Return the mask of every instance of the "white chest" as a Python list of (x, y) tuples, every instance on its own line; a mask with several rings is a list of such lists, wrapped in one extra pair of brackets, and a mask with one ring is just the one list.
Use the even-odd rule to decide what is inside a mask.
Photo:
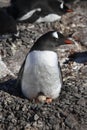
[(58, 61), (57, 54), (55, 52), (49, 51), (34, 51), (28, 54), (30, 55), (27, 56), (24, 68), (24, 71), (22, 79), (22, 90), (25, 96), (29, 98), (36, 97), (39, 92), (43, 92), (46, 95), (50, 96), (54, 98), (58, 96), (61, 88), (62, 83), (61, 85), (60, 70), (60, 68), (58, 68)]
[(61, 18), (62, 17), (56, 14), (50, 14), (44, 17), (40, 17), (40, 18), (36, 20), (36, 23), (45, 22), (53, 22), (57, 20), (60, 20)]

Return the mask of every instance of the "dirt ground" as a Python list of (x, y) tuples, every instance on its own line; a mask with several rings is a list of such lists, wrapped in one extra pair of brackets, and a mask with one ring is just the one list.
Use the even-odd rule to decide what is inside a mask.
[[(20, 33), (20, 38), (15, 40), (11, 38), (7, 39), (0, 39), (0, 130), (87, 130), (87, 2), (85, 1), (82, 1), (68, 5), (73, 8), (74, 12), (63, 16), (60, 22), (57, 21), (52, 23), (29, 24), (18, 24), (17, 26)], [(72, 45), (62, 46), (57, 50), (58, 55), (63, 76), (63, 88), (62, 88), (60, 96), (50, 104), (42, 103), (37, 103), (34, 101), (30, 101), (22, 96), (19, 92), (19, 88), (16, 88), (15, 85), (19, 69), (27, 53), (33, 44), (36, 40), (36, 39), (49, 30), (54, 30), (61, 31), (63, 34), (67, 36), (67, 35), (71, 37), (75, 44)], [(5, 6), (3, 5), (8, 4), (8, 0), (0, 0), (0, 6)], [(78, 37), (78, 41), (74, 39)], [(76, 54), (72, 55), (70, 55), (74, 53)]]

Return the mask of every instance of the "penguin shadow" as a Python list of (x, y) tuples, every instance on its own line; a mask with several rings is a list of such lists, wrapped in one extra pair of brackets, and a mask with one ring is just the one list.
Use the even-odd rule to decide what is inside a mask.
[(12, 79), (12, 78), (8, 80), (0, 83), (0, 91), (3, 91), (11, 95), (22, 98), (25, 98), (22, 93), (21, 91), (21, 87), (16, 86), (16, 83), (17, 79)]
[(69, 59), (63, 63), (67, 64), (69, 61), (70, 61), (78, 63), (82, 64), (80, 63), (86, 63), (87, 61), (87, 51), (83, 52), (75, 52), (75, 53), (68, 56)]

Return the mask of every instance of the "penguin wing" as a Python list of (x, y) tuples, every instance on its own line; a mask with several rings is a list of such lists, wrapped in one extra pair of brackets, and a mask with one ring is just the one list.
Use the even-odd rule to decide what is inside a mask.
[(58, 66), (60, 69), (59, 77), (61, 81), (62, 87), (63, 85), (63, 80), (61, 68), (59, 63), (58, 61)]
[(32, 15), (26, 18), (26, 15), (21, 17), (22, 18), (18, 18), (18, 21), (21, 22), (25, 22), (34, 23), (40, 16), (40, 14), (41, 12), (37, 10), (33, 13), (32, 14)]
[(16, 88), (17, 87), (21, 88), (21, 82), (23, 74), (25, 64), (26, 60), (26, 57), (19, 71), (17, 80), (16, 84)]

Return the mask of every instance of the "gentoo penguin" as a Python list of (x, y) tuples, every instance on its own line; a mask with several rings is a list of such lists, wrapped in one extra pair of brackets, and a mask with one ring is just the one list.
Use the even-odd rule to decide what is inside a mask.
[(65, 5), (64, 3), (57, 0), (43, 0), (45, 1), (37, 0), (12, 0), (11, 2), (11, 6), (7, 8), (8, 12), (12, 15), (13, 15), (14, 18), (18, 20), (16, 21), (23, 22), (28, 22), (32, 23), (34, 22), (38, 23), (43, 22), (52, 22), (58, 20), (60, 20), (62, 15), (68, 12), (72, 12), (73, 11), (66, 6)]
[(18, 75), (17, 86), (18, 88), (20, 85), (23, 95), (29, 99), (37, 98), (40, 96), (44, 96), (45, 98), (45, 102), (51, 101), (59, 96), (61, 90), (62, 84), (63, 83), (62, 78), (60, 66), (58, 60), (57, 54), (55, 51), (56, 48), (61, 45), (64, 45), (65, 43), (70, 44), (73, 42), (69, 40), (66, 40), (64, 36), (60, 33), (55, 31), (51, 31), (43, 35), (36, 41), (27, 55), (23, 63)]
[(1, 37), (4, 35), (8, 35), (9, 37), (10, 33), (12, 35), (16, 35), (17, 33), (16, 21), (15, 21), (13, 17), (8, 14), (5, 9), (1, 8), (0, 9), (0, 33)]

